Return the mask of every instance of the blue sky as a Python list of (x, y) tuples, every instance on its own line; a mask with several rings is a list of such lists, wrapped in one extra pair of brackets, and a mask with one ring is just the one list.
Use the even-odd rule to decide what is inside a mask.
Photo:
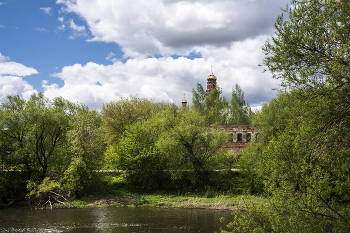
[(80, 0), (72, 1), (60, 0), (56, 1), (44, 0), (27, 1), (21, 0), (0, 0), (0, 102), (5, 102), (7, 94), (17, 94), (26, 99), (34, 92), (43, 92), (49, 98), (61, 96), (71, 101), (84, 103), (98, 110), (104, 103), (131, 95), (153, 99), (157, 101), (166, 101), (180, 103), (185, 92), (187, 101), (191, 102), (191, 91), (199, 81), (206, 89), (206, 78), (210, 73), (211, 65), (225, 96), (230, 97), (232, 88), (237, 82), (244, 91), (246, 101), (255, 106), (268, 101), (277, 94), (270, 89), (277, 86), (278, 82), (272, 79), (269, 73), (262, 73), (263, 68), (256, 66), (262, 63), (263, 55), (261, 47), (274, 31), (273, 25), (276, 18), (281, 12), (279, 7), (284, 7), (286, 3), (280, 0), (253, 1), (247, 0), (219, 1), (160, 1), (156, 0), (144, 1)]

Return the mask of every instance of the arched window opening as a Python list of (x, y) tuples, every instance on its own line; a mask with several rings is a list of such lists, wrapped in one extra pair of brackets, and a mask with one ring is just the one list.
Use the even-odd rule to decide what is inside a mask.
[(242, 133), (237, 133), (237, 140), (238, 142), (242, 142)]

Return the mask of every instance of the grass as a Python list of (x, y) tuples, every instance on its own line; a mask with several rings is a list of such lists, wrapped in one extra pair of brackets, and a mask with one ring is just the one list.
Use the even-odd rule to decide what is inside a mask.
[(244, 205), (245, 200), (257, 202), (264, 201), (263, 197), (256, 196), (244, 193), (244, 190), (247, 190), (247, 183), (239, 172), (235, 172), (228, 176), (218, 173), (210, 185), (195, 186), (183, 188), (165, 188), (162, 190), (157, 190), (152, 192), (140, 191), (129, 185), (125, 182), (123, 174), (113, 173), (108, 173), (102, 174), (100, 178), (101, 182), (92, 189), (89, 195), (86, 195), (76, 200), (69, 202), (64, 206), (61, 204), (57, 205), (56, 208), (78, 208), (101, 207), (120, 207), (124, 206), (133, 207), (142, 207), (179, 208), (202, 208), (224, 210), (234, 210)]

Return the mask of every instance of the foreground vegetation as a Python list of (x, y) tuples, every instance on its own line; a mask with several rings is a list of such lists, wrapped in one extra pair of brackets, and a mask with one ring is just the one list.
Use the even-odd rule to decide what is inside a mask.
[(233, 232), (350, 232), (350, 152), (349, 148), (350, 110), (350, 65), (349, 61), (350, 43), (350, 26), (349, 22), (350, 12), (349, 1), (337, 0), (293, 0), (293, 7), (284, 10), (288, 17), (281, 15), (275, 23), (276, 35), (262, 47), (267, 56), (263, 62), (275, 78), (282, 80), (282, 87), (278, 96), (263, 106), (262, 111), (254, 120), (261, 130), (258, 139), (248, 147), (242, 156), (243, 167), (250, 170), (252, 188), (254, 186), (254, 179), (258, 177), (263, 178), (264, 192), (270, 204), (258, 203), (246, 203), (244, 214), (234, 211), (234, 221), (229, 224)]

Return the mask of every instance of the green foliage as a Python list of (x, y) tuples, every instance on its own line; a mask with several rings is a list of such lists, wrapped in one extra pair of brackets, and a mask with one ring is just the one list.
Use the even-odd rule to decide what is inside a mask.
[(101, 168), (103, 159), (103, 154), (105, 150), (105, 146), (101, 124), (101, 118), (99, 114), (94, 111), (89, 111), (88, 107), (83, 106), (70, 118), (70, 126), (71, 128), (68, 132), (68, 139), (70, 143), (70, 150), (73, 156), (76, 157), (82, 158), (89, 171), (95, 170)]
[(233, 167), (238, 164), (240, 154), (233, 151), (227, 150), (229, 151), (223, 150), (219, 150), (216, 155), (218, 166), (218, 168), (222, 169), (226, 169), (230, 172)]
[(248, 103), (245, 102), (244, 97), (244, 93), (238, 84), (236, 84), (234, 88), (232, 90), (232, 97), (229, 104), (228, 109), (228, 118), (225, 123), (228, 124), (249, 124), (251, 123), (251, 119), (253, 114), (250, 107)]
[[(348, 210), (350, 201), (350, 196), (346, 190), (350, 190), (350, 171), (348, 167), (343, 165), (349, 163), (348, 144), (349, 138), (346, 133), (350, 125), (350, 117), (343, 117), (342, 121), (328, 125), (334, 118), (338, 106), (334, 106), (331, 96), (324, 97), (314, 90), (313, 98), (300, 101), (301, 91), (282, 94), (268, 105), (264, 105), (260, 114), (256, 117), (255, 121), (261, 128), (260, 137), (243, 152), (241, 166), (250, 172), (252, 184), (256, 179), (264, 179), (266, 195), (270, 195), (270, 201), (274, 203), (268, 210), (264, 207), (254, 207), (267, 214), (272, 228), (278, 227), (279, 230), (286, 228), (286, 224), (291, 225), (286, 232), (298, 232), (302, 230), (295, 225), (298, 221), (303, 222), (304, 232), (317, 232), (321, 229), (326, 227), (335, 231), (348, 229), (350, 217)], [(261, 222), (266, 221), (264, 216), (256, 214), (255, 218)], [(312, 91), (307, 92), (310, 97)]]
[(105, 123), (104, 127), (107, 139), (110, 144), (116, 143), (122, 136), (124, 131), (128, 125), (130, 125), (136, 122), (140, 122), (148, 119), (157, 113), (163, 111), (167, 105), (164, 103), (155, 103), (151, 101), (144, 98), (132, 97), (122, 98), (117, 101), (113, 101), (104, 105), (101, 110), (102, 117)]
[[(7, 198), (16, 196), (13, 190), (22, 191), (25, 180), (31, 179), (36, 185), (36, 189), (30, 189), (30, 191), (42, 193), (38, 184), (53, 173), (56, 175), (55, 180), (61, 180), (64, 184), (61, 188), (66, 190), (69, 195), (75, 195), (82, 191), (87, 184), (86, 180), (91, 180), (91, 172), (95, 169), (100, 168), (105, 145), (101, 127), (102, 119), (96, 111), (89, 111), (86, 107), (82, 106), (80, 108), (61, 98), (56, 98), (51, 101), (41, 93), (32, 95), (29, 101), (25, 101), (17, 96), (7, 96), (7, 102), (1, 104), (0, 111), (0, 159), (1, 171), (8, 170), (13, 170), (13, 173), (4, 173), (0, 187), (3, 192), (0, 196), (3, 202), (7, 202)], [(52, 197), (51, 193), (42, 198)], [(39, 197), (34, 199), (43, 202)], [(8, 187), (12, 182), (13, 188)], [(30, 193), (30, 198), (35, 194)], [(19, 170), (23, 173), (14, 172)], [(47, 185), (46, 182), (41, 185)]]
[(200, 83), (197, 83), (197, 90), (193, 89), (192, 90), (192, 109), (197, 112), (201, 115), (204, 116), (205, 114), (205, 91), (203, 87)]
[(68, 150), (72, 157), (71, 161), (68, 167), (65, 171), (61, 180), (63, 184), (63, 189), (69, 197), (79, 197), (92, 185), (95, 172), (94, 171), (99, 169), (102, 167), (103, 155), (105, 148), (105, 144), (103, 138), (100, 115), (95, 111), (91, 111), (85, 106), (81, 106), (73, 116), (69, 119), (70, 129), (67, 134), (69, 143), (68, 146)]
[(195, 112), (184, 110), (180, 110), (176, 105), (169, 105), (164, 111), (144, 121), (135, 123), (127, 126), (122, 136), (116, 144), (109, 146), (106, 158), (115, 168), (127, 171), (127, 180), (142, 189), (157, 189), (165, 184), (170, 174), (173, 180), (189, 179), (194, 184), (209, 180), (209, 172), (217, 161), (216, 154), (225, 141), (226, 137), (226, 133), (213, 127), (211, 129), (205, 126), (205, 119)]
[(205, 102), (205, 110), (204, 108), (205, 113), (205, 117), (206, 123), (207, 125), (216, 124), (216, 125), (221, 124), (225, 124), (227, 120), (228, 114), (227, 110), (226, 110), (228, 106), (228, 103), (225, 97), (221, 95), (223, 93), (222, 92), (221, 88), (217, 87), (215, 87), (210, 91), (209, 96), (205, 99), (204, 104)]
[(154, 144), (151, 130), (153, 130), (158, 126), (151, 120), (142, 123), (138, 122), (128, 126), (119, 142), (115, 147), (114, 153), (116, 157), (115, 161), (118, 169), (126, 170), (128, 175), (128, 180), (133, 184), (143, 189), (157, 189), (162, 183), (164, 176), (163, 172), (164, 168), (164, 160), (160, 156), (158, 151)]
[(293, 8), (288, 8), (284, 11), (288, 14), (288, 19), (284, 20), (283, 14), (278, 17), (275, 24), (276, 31), (276, 35), (272, 37), (271, 41), (267, 41), (263, 49), (266, 55), (264, 63), (272, 73), (274, 78), (282, 80), (285, 87), (309, 88), (310, 87), (322, 87), (326, 85), (331, 87), (328, 92), (336, 90), (349, 98), (349, 62), (348, 58), (350, 50), (349, 41), (350, 31), (349, 16), (350, 6), (348, 2), (343, 0), (337, 1), (333, 0), (327, 1), (301, 0), (295, 0), (293, 3)]
[(56, 181), (52, 180), (48, 177), (46, 177), (41, 183), (30, 180), (27, 181), (27, 188), (29, 192), (27, 196), (31, 202), (35, 202), (36, 204), (44, 206), (49, 205), (50, 205), (52, 209), (52, 203), (56, 202), (63, 203), (60, 199), (66, 200), (64, 198), (64, 197), (57, 193), (60, 189), (60, 183)]
[(160, 149), (161, 155), (167, 159), (168, 163), (167, 167), (169, 168), (173, 178), (176, 179), (181, 178), (184, 174), (189, 172), (192, 183), (197, 183), (205, 181), (208, 179), (209, 170), (213, 169), (213, 164), (216, 162), (215, 157), (218, 151), (226, 140), (226, 133), (214, 127), (212, 128), (205, 127), (205, 123), (204, 118), (199, 115), (195, 112), (183, 111), (175, 118), (175, 125), (161, 135), (156, 145)]
[(244, 93), (237, 83), (232, 90), (232, 97), (229, 103), (223, 95), (222, 97), (222, 90), (218, 87), (213, 88), (210, 93), (208, 98), (206, 97), (205, 92), (201, 84), (197, 83), (197, 90), (192, 89), (192, 109), (201, 116), (205, 116), (206, 123), (207, 125), (216, 124), (250, 124), (253, 114), (249, 105), (244, 99)]
[(84, 189), (90, 185), (92, 181), (92, 176), (91, 172), (87, 167), (82, 157), (74, 157), (76, 158), (72, 158), (71, 162), (68, 168), (65, 170), (64, 175), (60, 182), (62, 183), (62, 189), (66, 194), (69, 197), (73, 198), (82, 196), (84, 192)]
[(0, 121), (1, 147), (3, 152), (2, 157), (3, 161), (8, 164), (17, 167), (22, 163), (27, 171), (32, 174), (39, 172), (42, 179), (44, 178), (48, 169), (61, 169), (65, 162), (65, 148), (67, 141), (66, 135), (69, 125), (69, 117), (74, 111), (74, 106), (61, 98), (57, 98), (51, 101), (44, 97), (42, 93), (32, 95), (29, 101), (25, 101), (17, 96), (7, 96), (7, 102), (1, 104), (0, 111)]

